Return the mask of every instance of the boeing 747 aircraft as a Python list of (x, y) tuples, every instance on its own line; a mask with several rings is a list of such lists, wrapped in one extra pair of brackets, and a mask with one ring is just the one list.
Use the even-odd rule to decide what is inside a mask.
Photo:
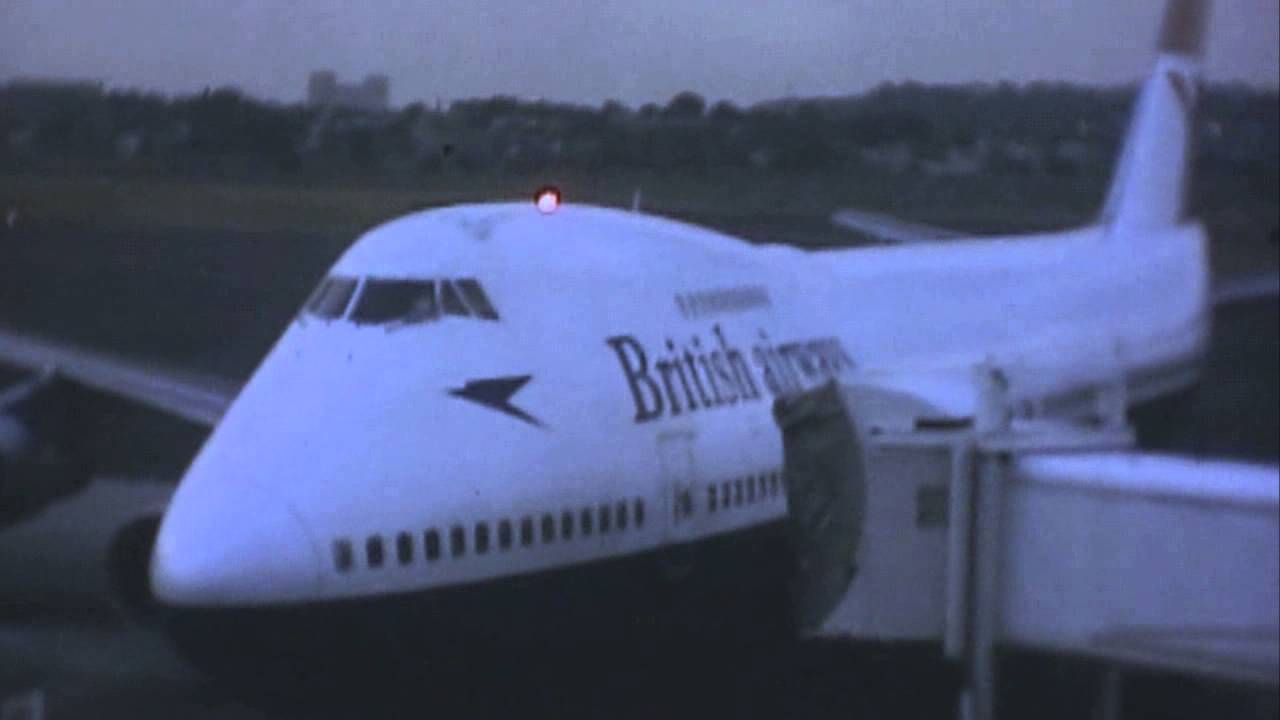
[[(1114, 367), (1126, 377), (1128, 402), (1137, 405), (1183, 390), (1195, 382), (1212, 308), (1204, 229), (1184, 214), (1204, 21), (1203, 3), (1174, 1), (1165, 20), (1154, 71), (1143, 85), (1105, 207), (1095, 224), (1069, 231), (1027, 236), (967, 239), (854, 213), (843, 219), (894, 241), (890, 246), (816, 251), (750, 244), (716, 232), (654, 216), (565, 202), (550, 191), (536, 201), (447, 207), (401, 217), (366, 232), (343, 254), (246, 384), (241, 388), (143, 369), (122, 360), (14, 333), (0, 333), (0, 361), (31, 370), (30, 379), (0, 395), (0, 490), (35, 507), (80, 484), (74, 461), (53, 476), (72, 479), (55, 488), (30, 468), (42, 467), (38, 427), (25, 421), (53, 390), (106, 392), (212, 429), (165, 509), (123, 530), (112, 551), (121, 598), (141, 615), (157, 619), (187, 655), (213, 671), (250, 677), (263, 666), (302, 677), (315, 665), (368, 662), (390, 649), (397, 656), (444, 658), (459, 644), (497, 646), (519, 636), (544, 644), (567, 634), (627, 642), (662, 636), (733, 639), (783, 616), (788, 559), (783, 522), (787, 508), (781, 439), (771, 416), (773, 401), (832, 380), (876, 384), (925, 398), (953, 421), (974, 416), (971, 370), (981, 362), (1062, 370)], [(1253, 291), (1275, 294), (1274, 281)]]

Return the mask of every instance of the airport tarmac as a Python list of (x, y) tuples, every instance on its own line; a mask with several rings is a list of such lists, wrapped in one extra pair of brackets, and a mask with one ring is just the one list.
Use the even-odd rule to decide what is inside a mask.
[[(41, 704), (48, 718), (450, 717), (700, 717), (814, 718), (947, 717), (953, 677), (915, 661), (842, 645), (806, 644), (775, 653), (712, 658), (672, 657), (659, 668), (584, 674), (473, 678), (465, 689), (433, 687), (429, 679), (394, 692), (353, 687), (344, 703), (318, 707), (240, 700), (187, 667), (159, 634), (122, 620), (105, 601), (105, 576), (100, 559), (113, 524), (142, 504), (164, 501), (168, 483), (101, 478), (79, 497), (48, 511), (35, 522), (0, 532), (0, 720), (23, 717), (24, 710)], [(47, 229), (8, 237), (0, 255), (0, 323), (101, 349), (233, 378), (244, 378), (348, 239), (308, 236), (258, 238), (230, 231), (171, 235), (92, 236), (73, 229)], [(1151, 448), (1277, 462), (1280, 431), (1280, 341), (1277, 330), (1280, 307), (1272, 300), (1232, 306), (1215, 313), (1212, 345), (1203, 383), (1181, 412), (1147, 438)], [(1276, 717), (1275, 694), (1140, 673), (1125, 694), (1137, 717)], [(1017, 687), (1006, 695), (1006, 717), (1086, 717), (1096, 668), (1079, 662), (1020, 657), (1007, 675)]]

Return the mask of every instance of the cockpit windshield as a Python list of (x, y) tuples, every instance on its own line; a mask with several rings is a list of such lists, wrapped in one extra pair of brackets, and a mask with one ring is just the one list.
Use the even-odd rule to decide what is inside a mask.
[(406, 324), (430, 321), (444, 316), (473, 317), (489, 320), (499, 320), (498, 314), (480, 284), (473, 278), (447, 279), (407, 279), (367, 278), (350, 314), (350, 320), (357, 324)]
[(332, 276), (325, 279), (319, 286), (304, 306), (305, 312), (313, 316), (329, 320), (339, 318), (343, 316), (357, 286), (357, 279), (348, 277)]
[(352, 312), (351, 320), (358, 324), (372, 324), (394, 322), (412, 323), (436, 319), (440, 313), (435, 294), (435, 280), (366, 279), (366, 281), (358, 302)]
[(391, 326), (432, 321), (444, 316), (471, 317), (494, 321), (499, 320), (499, 315), (479, 282), (473, 278), (446, 278), (418, 279), (369, 277), (362, 279), (335, 275), (324, 279), (303, 307), (306, 315), (328, 320), (345, 318), (358, 325), (384, 325)]

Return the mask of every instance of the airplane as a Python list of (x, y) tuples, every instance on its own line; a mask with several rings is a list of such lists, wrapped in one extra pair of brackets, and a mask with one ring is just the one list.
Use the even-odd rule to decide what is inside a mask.
[[(389, 657), (449, 663), (466, 647), (545, 649), (560, 641), (590, 662), (602, 648), (667, 638), (729, 644), (784, 617), (789, 563), (783, 446), (772, 417), (773, 402), (833, 380), (875, 384), (935, 399), (961, 420), (976, 411), (965, 393), (974, 365), (990, 363), (1062, 368), (1117, 367), (1134, 408), (1182, 392), (1196, 381), (1213, 307), (1204, 228), (1185, 215), (1192, 126), (1207, 5), (1173, 0), (1166, 13), (1154, 70), (1142, 86), (1107, 199), (1096, 223), (1063, 232), (966, 239), (876, 217), (868, 232), (889, 237), (884, 247), (813, 250), (751, 244), (714, 231), (646, 214), (562, 202), (554, 187), (525, 202), (462, 205), (409, 214), (363, 233), (337, 261), (244, 387), (159, 369), (8, 331), (0, 332), (0, 361), (32, 371), (0, 404), (4, 493), (31, 498), (31, 513), (83, 484), (83, 468), (70, 459), (65, 486), (52, 489), (22, 474), (49, 456), (28, 416), (43, 398), (76, 390), (109, 394), (211, 429), (166, 506), (121, 529), (111, 549), (111, 571), (121, 602), (140, 619), (159, 622), (186, 656), (213, 674), (234, 679), (327, 677)], [(1223, 302), (1276, 295), (1274, 279), (1222, 290)]]

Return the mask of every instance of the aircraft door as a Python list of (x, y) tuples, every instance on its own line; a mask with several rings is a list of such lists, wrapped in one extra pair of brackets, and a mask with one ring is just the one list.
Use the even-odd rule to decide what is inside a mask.
[(664, 542), (674, 544), (681, 543), (694, 537), (698, 516), (696, 504), (695, 484), (697, 478), (695, 452), (695, 434), (691, 431), (675, 431), (661, 434), (658, 439), (659, 455), (661, 466), (661, 488), (664, 505), (663, 512)]

